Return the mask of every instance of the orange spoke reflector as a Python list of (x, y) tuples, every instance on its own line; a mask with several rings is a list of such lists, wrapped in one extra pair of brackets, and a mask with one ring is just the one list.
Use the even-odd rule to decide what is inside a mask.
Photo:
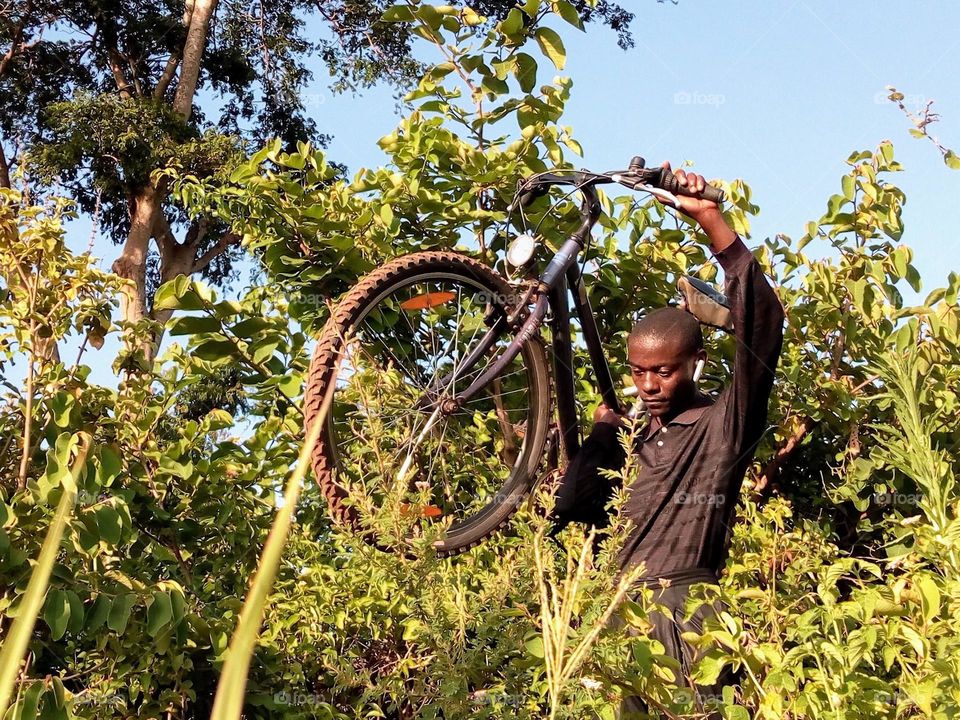
[(422, 295), (416, 296), (405, 301), (400, 304), (401, 308), (408, 311), (413, 310), (421, 310), (434, 307), (450, 301), (455, 297), (455, 293), (451, 292), (437, 292), (429, 293), (429, 292)]
[(411, 505), (407, 503), (402, 503), (400, 507), (401, 513), (406, 516), (413, 515), (418, 515), (422, 517), (433, 518), (439, 517), (444, 513), (439, 507), (431, 505), (422, 505), (424, 506)]

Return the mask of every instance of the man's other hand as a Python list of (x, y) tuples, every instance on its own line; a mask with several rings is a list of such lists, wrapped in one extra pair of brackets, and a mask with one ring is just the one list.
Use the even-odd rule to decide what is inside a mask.
[[(677, 208), (698, 223), (710, 239), (711, 249), (714, 253), (721, 252), (731, 245), (736, 240), (737, 235), (727, 224), (717, 203), (712, 201), (680, 195), (676, 195), (679, 204)], [(698, 193), (703, 191), (707, 184), (705, 178), (699, 174), (689, 173), (681, 169), (672, 170), (669, 161), (664, 161), (661, 166), (666, 172), (672, 172), (680, 185)]]
[(604, 404), (602, 402), (595, 411), (594, 416), (594, 423), (604, 423), (616, 425), (619, 425), (622, 420), (622, 416), (618, 414)]
[[(719, 214), (719, 207), (716, 202), (700, 198), (689, 197), (684, 195), (677, 195), (680, 210), (698, 222), (701, 222), (700, 217), (714, 213)], [(702, 193), (708, 184), (705, 178), (701, 175), (679, 169), (672, 170), (669, 161), (664, 161), (661, 166), (667, 172), (672, 172), (680, 186), (697, 193)]]

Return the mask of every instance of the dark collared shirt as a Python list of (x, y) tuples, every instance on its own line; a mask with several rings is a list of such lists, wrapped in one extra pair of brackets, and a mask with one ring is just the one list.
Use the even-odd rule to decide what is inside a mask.
[[(700, 395), (693, 406), (663, 425), (654, 417), (642, 432), (637, 449), (641, 470), (629, 489), (624, 512), (633, 523), (619, 561), (623, 569), (645, 561), (647, 576), (662, 577), (684, 570), (705, 569), (718, 573), (725, 560), (727, 531), (745, 473), (766, 427), (767, 406), (782, 345), (784, 312), (781, 304), (749, 250), (739, 239), (716, 256), (725, 273), (725, 289), (731, 309), (737, 345), (731, 382), (715, 400)], [(613, 486), (596, 468), (621, 468), (624, 458), (615, 424), (597, 423), (569, 468), (558, 490), (555, 515), (560, 527), (573, 520), (601, 526), (608, 522), (605, 506), (612, 496)]]

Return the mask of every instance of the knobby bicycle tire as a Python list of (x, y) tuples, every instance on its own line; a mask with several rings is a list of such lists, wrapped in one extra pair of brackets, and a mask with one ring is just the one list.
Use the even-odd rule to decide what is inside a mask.
[[(392, 289), (415, 281), (418, 277), (440, 274), (478, 284), (501, 302), (511, 294), (511, 288), (502, 277), (480, 262), (458, 253), (443, 251), (427, 251), (399, 257), (366, 276), (341, 299), (322, 331), (312, 357), (307, 380), (304, 403), (306, 427), (310, 426), (318, 414), (329, 383), (335, 378), (336, 363), (346, 337), (350, 336), (352, 328), (361, 321), (367, 308), (371, 308)], [(491, 536), (509, 520), (533, 487), (547, 437), (551, 404), (548, 365), (542, 342), (535, 336), (525, 342), (520, 356), (528, 372), (531, 393), (530, 412), (522, 450), (508, 477), (493, 500), (434, 544), (437, 554), (448, 556), (463, 552)], [(327, 501), (332, 518), (359, 533), (368, 541), (379, 546), (377, 539), (364, 529), (356, 508), (348, 504), (348, 490), (339, 484), (335, 478), (336, 458), (331, 426), (328, 422), (313, 451), (311, 461), (316, 480)]]

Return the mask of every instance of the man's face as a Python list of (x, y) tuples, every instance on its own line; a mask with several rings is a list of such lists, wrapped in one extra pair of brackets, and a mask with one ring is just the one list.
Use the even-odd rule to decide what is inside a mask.
[(642, 336), (631, 341), (628, 346), (628, 361), (639, 396), (644, 402), (651, 416), (671, 418), (691, 406), (696, 395), (696, 385), (693, 378), (697, 360), (706, 357), (705, 350), (691, 352), (676, 341)]

